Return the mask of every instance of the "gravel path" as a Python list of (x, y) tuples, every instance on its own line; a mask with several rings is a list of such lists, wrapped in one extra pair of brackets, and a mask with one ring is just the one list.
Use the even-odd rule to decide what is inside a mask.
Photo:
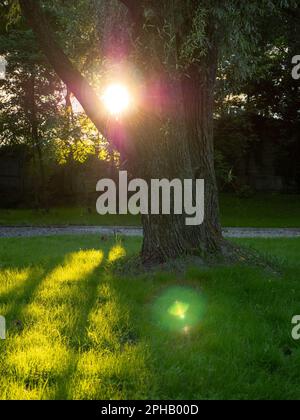
[[(112, 235), (118, 234), (125, 236), (142, 236), (142, 229), (137, 227), (117, 227), (83, 226), (74, 226), (58, 227), (52, 226), (54, 227), (0, 227), (0, 238), (17, 237), (29, 237), (48, 236), (71, 235), (84, 235), (89, 234)], [(224, 233), (225, 237), (232, 238), (285, 238), (300, 237), (300, 229), (270, 229), (248, 228), (225, 228)]]

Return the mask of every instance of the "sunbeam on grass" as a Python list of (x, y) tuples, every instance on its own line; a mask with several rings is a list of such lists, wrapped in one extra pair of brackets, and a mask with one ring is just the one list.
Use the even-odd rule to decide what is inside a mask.
[(124, 247), (122, 245), (118, 244), (116, 245), (110, 249), (108, 257), (108, 261), (111, 263), (113, 263), (125, 257), (126, 255), (126, 251)]
[[(81, 309), (85, 304), (89, 292), (88, 277), (102, 263), (104, 255), (101, 251), (88, 250), (69, 255), (61, 266), (57, 267), (43, 279), (31, 300), (23, 309), (21, 317), (24, 322), (24, 330), (12, 336), (12, 340), (7, 339), (7, 351), (1, 367), (1, 376), (5, 374), (6, 381), (14, 383), (13, 387), (7, 386), (5, 391), (8, 399), (18, 396), (10, 393), (17, 390), (16, 382), (21, 383), (23, 397), (36, 398), (51, 397), (55, 395), (57, 385), (68, 368), (68, 364), (72, 356), (71, 342), (75, 342), (78, 335), (77, 329), (82, 313)], [(44, 394), (46, 383), (48, 387), (48, 395)]]
[(238, 241), (274, 258), (281, 271), (277, 274), (257, 268), (243, 266), (208, 268), (190, 268), (186, 274), (153, 272), (135, 278), (128, 274), (119, 278), (111, 268), (114, 263), (137, 252), (140, 246), (139, 239), (131, 238), (116, 244), (112, 238), (101, 242), (98, 236), (19, 239), (0, 239), (0, 258), (3, 266), (0, 275), (0, 313), (7, 317), (7, 340), (0, 342), (0, 399), (201, 399), (205, 398), (296, 399), (300, 397), (300, 384), (298, 374), (300, 359), (300, 343), (291, 339), (291, 318), (299, 312), (300, 290), (299, 240), (254, 240)]

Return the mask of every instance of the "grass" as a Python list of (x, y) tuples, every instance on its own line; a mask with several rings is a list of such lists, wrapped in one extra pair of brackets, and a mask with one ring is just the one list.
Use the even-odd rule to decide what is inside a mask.
[[(220, 199), (221, 205), (221, 213), (222, 225), (225, 227), (265, 227), (263, 228), (282, 227), (291, 228), (300, 227), (300, 196), (292, 195), (259, 195), (246, 199), (241, 199), (236, 196), (227, 194), (222, 194)], [(43, 211), (39, 211), (24, 209), (12, 209), (10, 210), (0, 209), (0, 225), (25, 225), (29, 226), (64, 225), (92, 225), (115, 226), (135, 226), (140, 224), (140, 218), (131, 215), (125, 216), (116, 216), (112, 215), (104, 216), (99, 216), (94, 209), (89, 209), (76, 207), (72, 208), (61, 208), (52, 208), (48, 214)]]
[(126, 255), (134, 255), (140, 247), (140, 239), (131, 238), (117, 244), (111, 238), (101, 242), (98, 236), (79, 237), (0, 239), (0, 314), (6, 316), (8, 331), (7, 341), (0, 341), (0, 399), (300, 399), (300, 343), (291, 339), (291, 318), (300, 312), (300, 279), (299, 239), (257, 240), (239, 240), (238, 242), (254, 248), (276, 260), (282, 270), (282, 275), (275, 276), (260, 269), (243, 266), (210, 269), (190, 268), (185, 276), (174, 273), (154, 273), (135, 278), (126, 277), (120, 278), (113, 275), (112, 267)]
[(89, 210), (85, 208), (77, 207), (59, 207), (57, 208), (52, 208), (48, 213), (43, 210), (19, 209), (0, 209), (0, 226), (49, 226), (53, 225), (58, 226), (76, 225), (87, 226), (136, 226), (140, 225), (140, 217), (129, 215), (111, 215), (101, 216), (96, 213), (96, 210)]
[(257, 194), (256, 196), (246, 199), (241, 199), (236, 196), (230, 195), (221, 195), (221, 217), (223, 226), (228, 227), (281, 228), (300, 228), (300, 195)]

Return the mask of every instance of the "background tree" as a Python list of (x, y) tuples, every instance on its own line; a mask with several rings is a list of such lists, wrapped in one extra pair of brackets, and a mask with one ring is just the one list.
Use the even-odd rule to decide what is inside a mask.
[[(24, 20), (18, 15), (17, 2), (10, 3), (5, 1), (1, 3), (0, 12), (1, 29), (0, 36), (0, 54), (6, 58), (7, 64), (6, 79), (0, 87), (1, 102), (0, 107), (0, 147), (7, 146), (25, 146), (22, 150), (27, 151), (27, 160), (32, 160), (34, 195), (34, 207), (48, 207), (49, 197), (49, 185), (52, 165), (55, 160), (62, 164), (68, 164), (71, 179), (75, 166), (75, 162), (85, 162), (89, 155), (98, 154), (100, 159), (107, 158), (105, 154), (108, 149), (107, 143), (92, 126), (89, 120), (80, 113), (72, 113), (72, 95), (56, 75), (42, 53), (31, 30), (26, 26)], [(67, 37), (66, 48), (74, 57), (78, 66), (82, 68), (87, 76), (91, 75), (92, 67), (89, 62), (89, 57), (95, 48), (93, 41), (89, 36), (87, 25), (79, 25), (84, 28), (81, 33), (72, 23), (80, 14), (84, 12), (76, 1), (71, 9), (69, 1), (67, 14), (62, 8), (57, 9), (54, 3), (49, 4), (46, 12), (49, 19), (57, 29), (61, 29), (61, 24), (67, 31)], [(72, 41), (75, 32), (80, 35), (81, 45), (76, 44)]]
[(222, 184), (227, 180), (227, 189), (230, 181), (235, 190), (243, 187), (240, 180), (236, 178), (237, 173), (243, 159), (253, 153), (257, 154), (262, 148), (263, 143), (267, 140), (271, 141), (276, 161), (276, 173), (285, 179), (285, 189), (290, 185), (293, 189), (299, 177), (300, 168), (298, 161), (292, 157), (299, 155), (299, 121), (300, 95), (299, 82), (291, 78), (292, 58), (300, 49), (298, 34), (300, 30), (300, 9), (299, 5), (295, 8), (284, 8), (281, 14), (270, 17), (267, 27), (261, 27), (262, 39), (256, 46), (256, 56), (252, 73), (243, 78), (236, 74), (235, 70), (230, 61), (225, 62), (219, 69), (216, 116), (216, 133), (217, 160), (220, 167), (219, 175), (223, 179)]
[(35, 174), (35, 195), (36, 205), (47, 206), (46, 191), (46, 162), (44, 149), (50, 147), (51, 133), (57, 117), (57, 112), (61, 98), (61, 92), (62, 84), (44, 58), (31, 31), (19, 21), (14, 23), (14, 27), (7, 31), (9, 9), (2, 9), (1, 19), (3, 24), (0, 36), (0, 54), (6, 58), (7, 64), (6, 78), (0, 89), (1, 100), (0, 113), (0, 145), (26, 145), (33, 158)]

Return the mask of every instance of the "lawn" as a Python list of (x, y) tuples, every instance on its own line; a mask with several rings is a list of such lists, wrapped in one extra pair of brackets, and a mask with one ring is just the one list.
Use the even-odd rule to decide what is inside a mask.
[[(300, 227), (300, 195), (284, 195), (272, 194), (262, 195), (258, 194), (251, 198), (246, 198), (242, 199), (234, 195), (226, 194), (222, 194), (220, 198), (222, 226), (227, 227), (256, 227), (269, 228), (282, 227), (291, 228)], [(140, 218), (131, 215), (123, 216), (113, 215), (99, 216), (94, 208), (82, 208), (78, 207), (68, 208), (63, 207), (59, 208), (53, 208), (49, 212), (26, 209), (0, 209), (0, 225), (25, 225), (29, 226), (44, 225), (92, 225), (115, 226), (134, 226), (140, 224)]]
[(117, 277), (111, 268), (126, 255), (134, 255), (140, 247), (140, 239), (131, 238), (116, 244), (113, 239), (102, 240), (97, 236), (15, 239), (0, 239), (0, 314), (7, 317), (8, 334), (6, 341), (0, 341), (0, 399), (252, 399), (300, 399), (300, 343), (291, 339), (291, 318), (300, 312), (300, 239), (256, 240), (238, 240), (243, 244), (250, 246), (271, 257), (281, 269), (280, 275), (257, 268), (244, 266), (210, 268), (190, 268), (185, 275), (162, 273), (145, 274), (139, 277)]

